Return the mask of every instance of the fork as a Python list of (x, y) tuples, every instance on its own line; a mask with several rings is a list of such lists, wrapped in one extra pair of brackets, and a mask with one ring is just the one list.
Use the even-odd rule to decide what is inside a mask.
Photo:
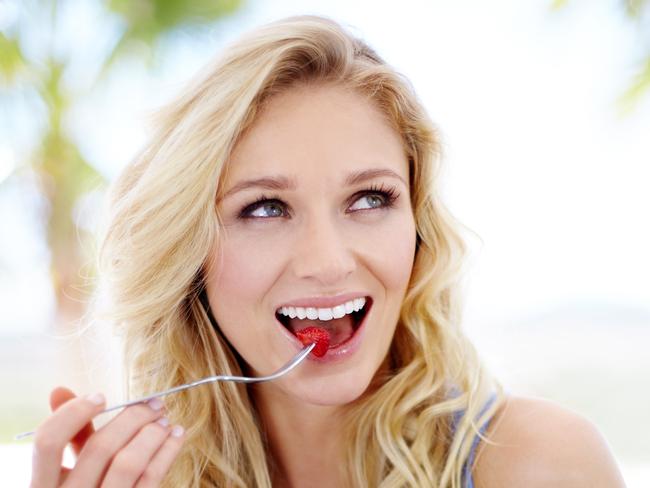
[[(124, 403), (112, 406), (102, 411), (98, 415), (137, 404), (146, 402), (152, 399), (175, 393), (204, 384), (220, 381), (226, 381), (250, 384), (255, 383), (271, 381), (279, 378), (286, 374), (293, 369), (308, 356), (308, 355), (317, 344), (313, 343), (303, 349), (287, 363), (275, 372), (267, 376), (253, 377), (222, 375), (212, 376), (186, 384), (178, 386), (140, 398)], [(15, 441), (31, 436), (36, 431), (29, 431), (18, 434), (14, 438)]]

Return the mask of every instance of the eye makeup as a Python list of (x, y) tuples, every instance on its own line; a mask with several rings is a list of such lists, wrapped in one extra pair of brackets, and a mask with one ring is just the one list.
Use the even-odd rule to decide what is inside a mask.
[[(284, 218), (289, 217), (288, 206), (277, 194), (267, 195), (263, 194), (254, 201), (246, 205), (238, 212), (238, 219), (257, 219)], [(348, 211), (345, 213), (363, 212), (373, 210), (385, 210), (394, 207), (396, 201), (400, 195), (395, 186), (388, 186), (382, 185), (372, 185), (367, 188), (357, 192), (348, 199), (348, 208), (361, 199), (366, 197), (375, 196), (380, 199), (380, 206)], [(255, 211), (265, 208), (278, 210), (284, 214), (278, 214), (266, 216), (258, 216), (252, 215)]]

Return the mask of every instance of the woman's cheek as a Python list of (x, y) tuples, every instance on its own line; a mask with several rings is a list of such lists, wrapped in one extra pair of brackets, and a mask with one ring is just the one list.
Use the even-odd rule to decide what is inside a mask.
[(415, 226), (412, 216), (407, 213), (399, 213), (390, 219), (386, 219), (382, 224), (359, 233), (359, 242), (364, 249), (363, 254), (367, 256), (373, 273), (380, 277), (386, 288), (391, 289), (405, 289), (410, 279), (415, 252), (416, 234)]
[(282, 257), (279, 253), (282, 247), (272, 235), (259, 236), (236, 235), (232, 234), (222, 245), (218, 267), (220, 271), (218, 275), (217, 286), (235, 293), (242, 293), (250, 289), (255, 290), (263, 287), (266, 277), (274, 277)]

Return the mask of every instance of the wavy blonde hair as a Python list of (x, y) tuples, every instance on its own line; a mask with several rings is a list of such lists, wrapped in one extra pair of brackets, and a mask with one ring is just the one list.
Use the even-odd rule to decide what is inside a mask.
[[(436, 187), (440, 171), (440, 139), (409, 83), (364, 43), (331, 20), (311, 15), (286, 19), (261, 27), (237, 41), (195, 78), (179, 97), (155, 114), (156, 127), (150, 141), (113, 185), (109, 202), (109, 221), (99, 250), (100, 277), (110, 296), (110, 317), (123, 339), (129, 395), (139, 396), (210, 375), (242, 373), (241, 358), (230, 347), (212, 322), (202, 300), (203, 278), (213, 244), (221, 237), (215, 203), (231, 151), (268, 99), (298, 84), (331, 83), (349, 87), (377, 104), (402, 137), (410, 167), (411, 198), (417, 229), (417, 247), (413, 271), (391, 348), (370, 389), (347, 409), (348, 486), (430, 486), (460, 488), (470, 448), (479, 426), (492, 417), (503, 401), (502, 388), (486, 373), (473, 347), (460, 330), (459, 286), (466, 248), (457, 223), (439, 199)], [(246, 386), (220, 383), (175, 394), (166, 400), (170, 417), (187, 428), (185, 448), (166, 477), (165, 486), (245, 486), (270, 487), (274, 462)], [(486, 401), (496, 392), (496, 400), (485, 410)]]

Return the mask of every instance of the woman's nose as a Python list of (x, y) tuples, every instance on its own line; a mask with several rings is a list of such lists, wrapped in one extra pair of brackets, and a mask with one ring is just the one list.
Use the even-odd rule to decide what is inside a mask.
[(313, 280), (324, 286), (334, 286), (343, 283), (348, 276), (356, 269), (356, 261), (354, 256), (352, 239), (344, 233), (340, 226), (332, 219), (320, 218), (305, 226), (299, 234), (292, 259), (293, 270), (297, 278)]

